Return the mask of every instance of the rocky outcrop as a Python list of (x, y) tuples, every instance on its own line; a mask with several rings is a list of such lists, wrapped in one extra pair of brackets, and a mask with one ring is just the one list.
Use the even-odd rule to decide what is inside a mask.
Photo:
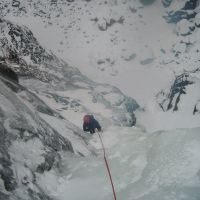
[(183, 8), (183, 10), (194, 10), (198, 5), (199, 0), (187, 0)]
[[(49, 171), (54, 169), (59, 166), (60, 160), (60, 153), (68, 151), (73, 153), (73, 148), (71, 142), (62, 136), (52, 128), (43, 120), (39, 116), (35, 111), (30, 109), (18, 96), (13, 87), (18, 88), (18, 91), (22, 91), (23, 87), (12, 81), (2, 76), (0, 71), (0, 167), (0, 177), (4, 185), (0, 184), (1, 190), (0, 199), (40, 199), (42, 200), (51, 198), (41, 190), (39, 185), (37, 184), (36, 173), (44, 173), (44, 171)], [(19, 187), (21, 188), (21, 194), (17, 192)], [(8, 86), (7, 82), (11, 82)], [(11, 85), (15, 86), (10, 87)], [(30, 92), (29, 96), (31, 96)]]
[[(41, 46), (28, 28), (24, 26), (19, 26), (14, 24), (9, 21), (1, 19), (0, 24), (0, 33), (1, 31), (0, 40), (0, 54), (3, 59), (15, 64), (15, 66), (12, 66), (13, 69), (18, 75), (31, 77), (39, 79), (39, 80), (48, 82), (52, 79), (53, 73), (48, 72), (54, 67), (51, 65), (58, 65), (58, 66), (62, 65), (62, 62), (58, 60), (58, 58), (50, 52), (47, 51)], [(19, 68), (16, 64), (21, 66)], [(44, 67), (46, 70), (41, 69)]]
[(150, 5), (156, 1), (154, 0), (140, 0), (140, 2), (144, 5)]
[(191, 84), (193, 84), (193, 83), (189, 78), (189, 74), (185, 74), (187, 73), (183, 74), (179, 75), (181, 76), (177, 76), (172, 86), (171, 87), (169, 94), (165, 94), (163, 91), (161, 92), (157, 95), (158, 99), (163, 96), (167, 97), (168, 98), (164, 98), (159, 104), (164, 111), (167, 111), (171, 109), (174, 111), (177, 111), (178, 109), (178, 105), (180, 101), (181, 95), (186, 94), (186, 87)]
[(188, 19), (188, 20), (195, 17), (196, 15), (196, 13), (194, 12), (188, 12), (184, 10), (179, 10), (181, 11), (177, 11), (173, 12), (175, 11), (170, 11), (167, 16), (164, 16), (164, 17), (168, 23), (176, 23), (183, 19)]
[(176, 77), (176, 78), (169, 91), (169, 92), (162, 90), (157, 96), (157, 101), (163, 111), (171, 111), (169, 110), (176, 111), (180, 111), (184, 113), (185, 114), (192, 114), (194, 115), (199, 113), (199, 101), (200, 97), (199, 90), (199, 80), (200, 79), (196, 78), (198, 71), (194, 70), (196, 71), (184, 73)]
[(200, 13), (198, 13), (195, 17), (195, 26), (198, 28), (200, 28)]
[(182, 20), (183, 19), (187, 19), (187, 20), (191, 19), (195, 17), (197, 13), (196, 13), (195, 9), (198, 5), (198, 0), (188, 0), (182, 8), (182, 9), (174, 11), (175, 10), (168, 12), (168, 15), (164, 17), (168, 23), (176, 23)]
[(199, 101), (195, 104), (193, 112), (194, 116), (196, 114), (200, 114), (200, 101)]
[(139, 106), (137, 102), (131, 98), (130, 97), (126, 97), (119, 89), (106, 84), (102, 87), (101, 85), (97, 85), (97, 86), (93, 91), (93, 102), (100, 102), (104, 104), (109, 110), (113, 110), (113, 117), (112, 117), (115, 123), (118, 124), (126, 126), (134, 126), (136, 122), (136, 118), (135, 117), (134, 112)]
[(1, 63), (0, 64), (0, 71), (1, 75), (5, 76), (7, 78), (12, 79), (10, 80), (14, 81), (18, 83), (18, 77), (16, 73), (10, 68), (9, 69), (8, 65)]
[(162, 0), (163, 5), (166, 7), (170, 6), (170, 4), (171, 4), (173, 0)]
[[(98, 27), (100, 31), (105, 31), (110, 27), (117, 23), (119, 24), (123, 24), (124, 22), (124, 17), (121, 16), (119, 19), (115, 19), (111, 18), (109, 19), (105, 19), (102, 21), (98, 23)], [(98, 19), (97, 20), (98, 22)]]

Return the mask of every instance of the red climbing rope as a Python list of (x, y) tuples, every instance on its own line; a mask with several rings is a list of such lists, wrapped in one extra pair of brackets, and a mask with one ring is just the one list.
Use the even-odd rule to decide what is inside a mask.
[(109, 176), (112, 188), (114, 199), (115, 200), (117, 200), (116, 195), (116, 194), (113, 182), (111, 173), (108, 162), (106, 157), (106, 153), (102, 138), (101, 137), (101, 136), (98, 132), (98, 135), (100, 139), (104, 154), (104, 159), (106, 166)]

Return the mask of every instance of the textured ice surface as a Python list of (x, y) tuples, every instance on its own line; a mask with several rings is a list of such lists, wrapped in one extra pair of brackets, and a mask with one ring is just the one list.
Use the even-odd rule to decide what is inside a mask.
[[(143, 132), (136, 128), (126, 128), (112, 127), (101, 133), (104, 141), (118, 199), (141, 200), (145, 200), (149, 199), (154, 200), (166, 199), (181, 200), (198, 200), (200, 196), (199, 187), (200, 179), (199, 175), (200, 165), (200, 143), (199, 128), (193, 129), (183, 129), (165, 132), (161, 131), (150, 134)], [(94, 135), (90, 143), (98, 148), (98, 153), (97, 157), (93, 156), (82, 158), (68, 157), (63, 155), (64, 165), (69, 171), (63, 171), (62, 176), (57, 177), (57, 174), (47, 173), (39, 177), (39, 182), (45, 190), (59, 200), (63, 200), (67, 197), (71, 200), (87, 199), (91, 200), (95, 199), (100, 200), (104, 199), (108, 200), (112, 199), (111, 187), (103, 159), (101, 146), (97, 135)]]

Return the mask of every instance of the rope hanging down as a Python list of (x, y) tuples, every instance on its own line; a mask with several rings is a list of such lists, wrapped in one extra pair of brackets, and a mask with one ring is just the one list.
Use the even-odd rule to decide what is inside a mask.
[(103, 150), (104, 155), (104, 159), (106, 166), (109, 176), (110, 182), (111, 182), (112, 190), (114, 198), (114, 200), (117, 200), (116, 195), (116, 194), (113, 182), (110, 169), (109, 166), (106, 156), (105, 148), (103, 142), (103, 141), (100, 134), (98, 132), (98, 135), (100, 139)]

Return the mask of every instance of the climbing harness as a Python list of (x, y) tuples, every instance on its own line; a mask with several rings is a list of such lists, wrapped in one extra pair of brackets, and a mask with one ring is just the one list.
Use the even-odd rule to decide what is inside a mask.
[(98, 132), (99, 139), (100, 139), (103, 151), (104, 157), (104, 159), (106, 166), (109, 176), (110, 182), (111, 182), (112, 190), (114, 198), (114, 200), (117, 200), (116, 195), (116, 194), (113, 182), (111, 173), (109, 165), (106, 157), (106, 153), (102, 138), (101, 137), (100, 133)]

